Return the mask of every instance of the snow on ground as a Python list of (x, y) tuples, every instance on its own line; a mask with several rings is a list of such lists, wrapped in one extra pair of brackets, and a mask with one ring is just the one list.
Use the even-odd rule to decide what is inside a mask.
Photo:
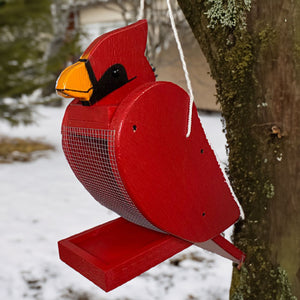
[[(23, 299), (53, 300), (60, 299), (102, 300), (106, 299), (133, 300), (181, 300), (190, 299), (219, 300), (228, 299), (228, 295), (231, 277), (231, 262), (216, 255), (212, 254), (193, 246), (148, 271), (113, 291), (106, 293), (58, 259), (57, 241), (103, 223), (116, 217), (114, 213), (99, 205), (84, 189), (72, 173), (64, 157), (60, 144), (60, 125), (64, 110), (63, 108), (49, 108), (43, 107), (38, 109), (38, 124), (26, 127), (10, 128), (6, 123), (0, 123), (0, 133), (12, 136), (18, 136), (42, 139), (56, 146), (56, 152), (48, 152), (48, 156), (29, 163), (0, 164), (1, 205), (0, 210), (0, 234), (1, 238), (0, 257), (1, 262), (0, 285), (0, 299), (18, 300)], [(226, 161), (225, 148), (225, 138), (222, 132), (222, 126), (218, 114), (200, 116), (209, 138), (221, 161)], [(183, 259), (179, 264), (171, 263), (174, 259), (179, 260)]]

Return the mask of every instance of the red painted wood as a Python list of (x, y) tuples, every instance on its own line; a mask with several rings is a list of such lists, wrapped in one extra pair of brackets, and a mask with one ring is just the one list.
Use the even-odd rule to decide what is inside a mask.
[[(136, 206), (149, 221), (157, 227), (164, 231), (192, 242), (202, 242), (208, 240), (221, 233), (239, 218), (239, 211), (207, 140), (198, 118), (195, 106), (193, 114), (192, 132), (190, 138), (185, 137), (186, 132), (188, 108), (188, 96), (184, 90), (171, 83), (157, 82), (142, 85), (124, 98), (120, 105), (109, 106), (101, 101), (90, 107), (84, 107), (75, 99), (66, 111), (63, 126), (111, 129), (116, 131), (116, 141), (109, 141), (114, 143), (119, 171), (126, 189)], [(76, 175), (77, 169), (75, 165), (73, 169)], [(107, 101), (114, 96), (109, 94)]]
[[(96, 40), (87, 50), (82, 57), (98, 63), (104, 69), (100, 72), (99, 65), (95, 71), (96, 76), (100, 76), (108, 66), (119, 61), (120, 56), (126, 56), (126, 69), (135, 79), (114, 91), (90, 107), (82, 106), (78, 100), (74, 100), (67, 109), (63, 122), (64, 127), (110, 129), (116, 131), (117, 137), (115, 141), (108, 141), (108, 146), (114, 149), (117, 160), (117, 171), (113, 168), (114, 175), (119, 172), (126, 190), (136, 207), (148, 221), (162, 230), (192, 242), (202, 242), (210, 239), (222, 232), (239, 218), (240, 213), (206, 138), (198, 118), (195, 105), (193, 109), (192, 132), (190, 138), (185, 137), (187, 124), (188, 106), (189, 98), (185, 91), (172, 83), (160, 82), (153, 82), (154, 76), (150, 66), (144, 68), (145, 57), (143, 52), (145, 47), (147, 26), (145, 21), (141, 21), (128, 27), (114, 31)], [(137, 45), (136, 53), (133, 49), (134, 55), (123, 51), (129, 51), (133, 35), (136, 39)], [(78, 168), (69, 159), (72, 169), (80, 181), (83, 176), (78, 174)], [(101, 174), (97, 173), (94, 177), (95, 181), (103, 179)], [(110, 45), (114, 45), (114, 57), (109, 50)], [(109, 63), (105, 61), (101, 62), (101, 57), (107, 55)], [(87, 159), (90, 152), (81, 153)], [(94, 195), (87, 183), (86, 188)], [(122, 50), (117, 46), (122, 44)], [(118, 211), (121, 216), (123, 211)], [(95, 176), (100, 176), (98, 180)]]
[(94, 128), (109, 129), (109, 123), (114, 113), (117, 106), (115, 105), (105, 105), (99, 106), (95, 105), (91, 106), (83, 106), (79, 100), (75, 99), (68, 106), (66, 110), (62, 124), (62, 126), (81, 128)]
[[(99, 80), (106, 70), (115, 63), (121, 64), (125, 67), (129, 79), (136, 77), (132, 82), (136, 87), (145, 82), (155, 81), (155, 76), (150, 65), (145, 56), (145, 51), (147, 39), (147, 20), (142, 20), (130, 25), (110, 32), (100, 36), (94, 41), (91, 44), (86, 50), (81, 57), (83, 59), (89, 59), (97, 80)], [(119, 102), (123, 98), (118, 98)], [(124, 85), (125, 90), (127, 85)]]
[(58, 242), (60, 258), (67, 264), (86, 277), (107, 292), (121, 285), (177, 253), (190, 246), (191, 244), (166, 234), (159, 233), (134, 224), (121, 218), (96, 227)]
[[(76, 99), (67, 107), (63, 122), (63, 148), (69, 163), (76, 176), (96, 200), (131, 221), (149, 228), (155, 227), (174, 236), (150, 230), (121, 219), (110, 222), (59, 242), (60, 258), (106, 291), (113, 289), (187, 247), (193, 242), (206, 242), (220, 253), (226, 252), (236, 260), (243, 260), (245, 255), (218, 235), (239, 219), (240, 212), (220, 169), (214, 154), (208, 143), (204, 132), (198, 119), (197, 110), (193, 106), (193, 118), (191, 135), (186, 139), (189, 98), (185, 91), (172, 83), (156, 82), (152, 69), (144, 55), (147, 35), (147, 21), (140, 21), (131, 25), (104, 35), (94, 41), (81, 58), (89, 61), (97, 81), (113, 64), (122, 64), (125, 68), (130, 81), (90, 106), (84, 106)], [(62, 83), (59, 90), (67, 96), (67, 90)]]
[(215, 243), (225, 251), (236, 259), (236, 263), (237, 262), (241, 264), (245, 261), (246, 256), (244, 252), (243, 252), (223, 237), (220, 235), (219, 235), (214, 238), (211, 240)]
[(126, 188), (135, 205), (150, 222), (162, 230), (189, 241), (194, 242), (202, 242), (208, 240), (221, 233), (238, 219), (240, 214), (239, 209), (227, 184), (199, 121), (195, 105), (193, 109), (193, 118), (191, 136), (186, 138), (189, 97), (183, 89), (171, 83), (165, 82), (158, 82), (144, 86), (143, 90), (135, 91), (125, 98), (117, 108), (112, 121), (111, 128), (116, 130), (116, 152), (118, 168)]

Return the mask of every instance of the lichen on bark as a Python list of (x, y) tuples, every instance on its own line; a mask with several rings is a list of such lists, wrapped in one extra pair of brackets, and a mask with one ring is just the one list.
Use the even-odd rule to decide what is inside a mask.
[(222, 27), (226, 27), (233, 28), (239, 26), (246, 27), (246, 12), (251, 9), (251, 0), (226, 0), (228, 1), (220, 0), (208, 0), (210, 5), (209, 9), (205, 13), (205, 14), (209, 20), (209, 24), (208, 27), (213, 28), (219, 23)]

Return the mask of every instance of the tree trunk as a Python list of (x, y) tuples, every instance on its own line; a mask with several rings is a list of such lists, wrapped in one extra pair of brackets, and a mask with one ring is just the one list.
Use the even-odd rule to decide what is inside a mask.
[(262, 1), (238, 0), (217, 1), (205, 0), (177, 0), (181, 7), (209, 63), (212, 76), (216, 80), (217, 94), (225, 121), (229, 156), (228, 174), (233, 188), (245, 211), (246, 219), (236, 224), (233, 238), (236, 245), (247, 253), (247, 259), (241, 270), (234, 269), (230, 297), (232, 299), (300, 299), (300, 161), (298, 157), (300, 153), (300, 1), (292, 0), (266, 0)]

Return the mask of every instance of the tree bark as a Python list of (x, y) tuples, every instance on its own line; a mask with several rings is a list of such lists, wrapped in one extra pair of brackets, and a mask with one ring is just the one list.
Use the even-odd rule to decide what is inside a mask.
[(230, 297), (233, 299), (300, 299), (300, 161), (298, 157), (300, 153), (300, 1), (286, 0), (243, 1), (239, 0), (216, 1), (206, 0), (177, 0), (181, 7), (209, 63), (212, 76), (216, 80), (217, 95), (225, 122), (229, 156), (228, 173), (233, 188), (244, 209), (246, 218), (236, 224), (233, 238), (236, 245), (247, 253), (247, 259), (241, 270), (234, 269)]

